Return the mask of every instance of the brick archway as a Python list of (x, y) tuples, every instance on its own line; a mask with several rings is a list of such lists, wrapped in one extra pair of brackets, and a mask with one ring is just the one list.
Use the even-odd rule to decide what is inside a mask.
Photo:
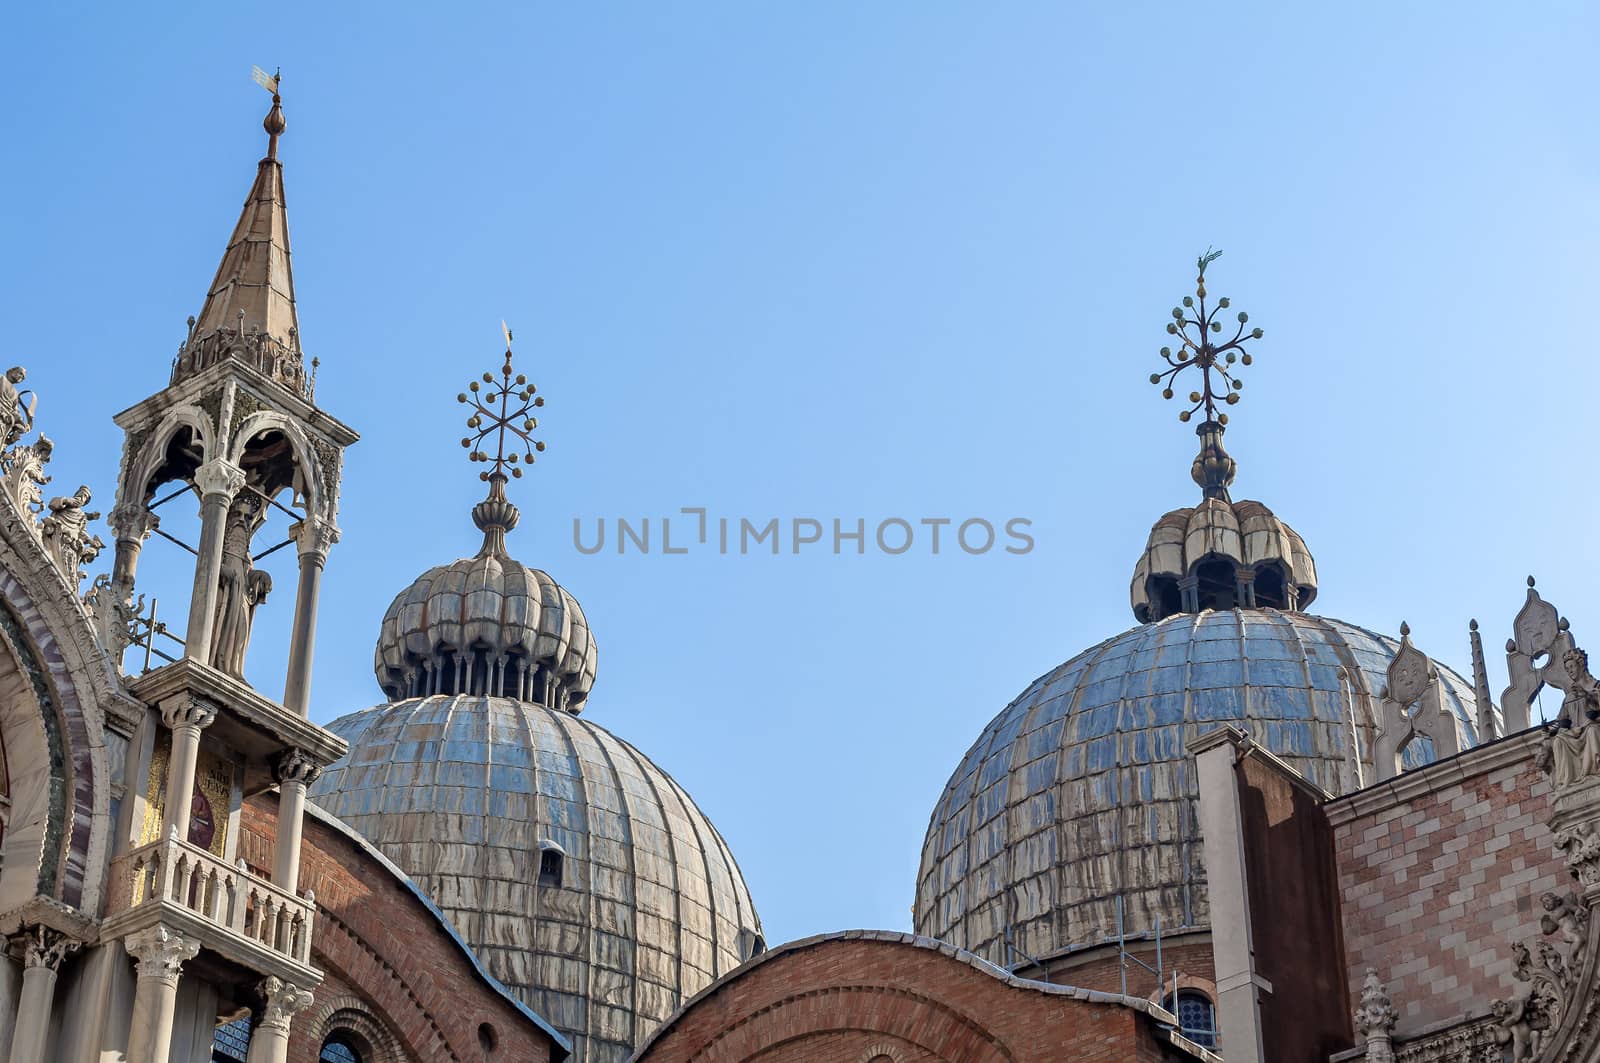
[(818, 1057), (821, 1046), (856, 1040), (872, 1040), (866, 1060), (876, 1055), (904, 1055), (884, 1052), (881, 1038), (890, 1038), (914, 1046), (938, 1059), (962, 1063), (1013, 1063), (1015, 1057), (997, 1038), (971, 1018), (931, 998), (901, 988), (876, 984), (843, 984), (799, 993), (766, 1008), (722, 1032), (701, 1050), (686, 1058), (696, 1063), (743, 1063), (747, 1061), (799, 1061)]

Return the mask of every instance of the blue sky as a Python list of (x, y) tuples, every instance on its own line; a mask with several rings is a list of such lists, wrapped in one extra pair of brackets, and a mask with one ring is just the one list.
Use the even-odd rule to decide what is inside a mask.
[[(1469, 616), (1483, 622), (1496, 691), (1504, 682), (1501, 644), (1531, 571), (1584, 637), (1600, 626), (1593, 558), (1597, 211), (1593, 11), (1577, 5), (1230, 6), (828, 3), (804, 5), (253, 6), (161, 15), (148, 8), (30, 5), (11, 14), (3, 54), (5, 361), (30, 367), (62, 494), (85, 481), (109, 510), (121, 438), (109, 416), (163, 386), (186, 316), (197, 312), (262, 150), (266, 95), (248, 80), (251, 64), (283, 68), (288, 131), (283, 142), (303, 343), (322, 359), (318, 401), (364, 434), (346, 460), (341, 543), (329, 561), (312, 714), (324, 721), (379, 701), (371, 650), (387, 601), (424, 569), (476, 550), (468, 513), (481, 488), (462, 455), (456, 391), (499, 359), (499, 320), (516, 328), (521, 364), (547, 395), (540, 466), (513, 489), (525, 517), (512, 549), (560, 579), (584, 604), (602, 648), (588, 717), (637, 745), (686, 785), (734, 846), (774, 942), (843, 926), (906, 927), (926, 819), (948, 775), (984, 724), (1036, 675), (1130, 624), (1127, 581), (1151, 522), (1193, 499), (1193, 436), (1149, 385), (1169, 308), (1192, 287), (1195, 254), (1221, 246), (1211, 283), (1266, 330), (1227, 441), (1240, 466), (1235, 496), (1264, 499), (1305, 536), (1319, 563), (1319, 612), (1393, 633), (1407, 619), (1420, 646), (1464, 671)], [(572, 521), (673, 515), (684, 505), (749, 519), (1029, 518), (1032, 553), (764, 556), (579, 554)], [(255, 648), (252, 678), (276, 693), (291, 585), (284, 571)], [(151, 589), (171, 576), (149, 548)]]

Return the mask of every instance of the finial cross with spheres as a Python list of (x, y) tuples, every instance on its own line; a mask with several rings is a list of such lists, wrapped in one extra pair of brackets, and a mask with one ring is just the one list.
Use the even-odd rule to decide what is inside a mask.
[[(506, 342), (505, 358), (498, 380), (492, 372), (483, 372), (481, 380), (471, 381), (468, 392), (457, 394), (458, 401), (473, 410), (465, 424), (474, 434), (462, 438), (461, 445), (469, 451), (469, 460), (492, 466), (479, 474), (480, 480), (487, 482), (497, 478), (503, 483), (508, 477), (519, 478), (523, 475), (520, 465), (534, 463), (536, 452), (544, 452), (545, 443), (532, 439), (531, 434), (538, 426), (533, 410), (544, 405), (544, 397), (536, 395), (536, 387), (521, 373), (513, 373), (512, 331), (502, 321), (502, 329)], [(483, 445), (491, 434), (496, 438), (496, 451), (492, 457)], [(508, 435), (513, 438), (508, 451)]]
[[(1263, 337), (1262, 328), (1246, 329), (1248, 315), (1241, 310), (1237, 315), (1238, 326), (1234, 336), (1225, 342), (1215, 344), (1212, 337), (1222, 333), (1224, 325), (1217, 317), (1219, 312), (1229, 308), (1230, 300), (1224, 296), (1208, 310), (1205, 282), (1205, 269), (1223, 253), (1209, 249), (1199, 257), (1196, 295), (1183, 297), (1182, 307), (1174, 307), (1165, 331), (1178, 338), (1179, 348), (1161, 347), (1160, 355), (1170, 368), (1150, 375), (1150, 383), (1163, 386), (1163, 397), (1169, 400), (1174, 397), (1173, 381), (1186, 369), (1197, 366), (1201, 371), (1201, 389), (1189, 392), (1189, 407), (1179, 413), (1179, 419), (1187, 423), (1197, 411), (1204, 408), (1206, 419), (1225, 426), (1228, 422), (1227, 414), (1218, 412), (1218, 404), (1235, 405), (1244, 382), (1237, 375), (1236, 362), (1249, 367), (1253, 356), (1244, 349), (1246, 341)], [(1214, 372), (1221, 383), (1213, 383)]]

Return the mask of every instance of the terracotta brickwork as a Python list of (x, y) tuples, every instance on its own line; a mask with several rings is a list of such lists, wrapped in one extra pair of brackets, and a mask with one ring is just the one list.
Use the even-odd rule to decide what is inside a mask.
[[(294, 1020), (289, 1055), (290, 1063), (315, 1063), (324, 1037), (335, 1027), (351, 1031), (376, 1060), (483, 1061), (485, 1035), (492, 1044), (488, 1060), (551, 1063), (565, 1057), (565, 1050), (539, 1024), (488, 981), (434, 910), (430, 909), (405, 881), (360, 842), (328, 820), (308, 812), (305, 823), (299, 888), (316, 892), (317, 916), (313, 940), (313, 963), (325, 973), (325, 982), (314, 991), (314, 1004)], [(242, 814), (239, 853), (248, 865), (270, 868), (276, 825), (276, 796), (268, 793), (246, 801)]]
[(951, 946), (909, 935), (858, 931), (813, 938), (776, 948), (701, 992), (642, 1048), (636, 1063), (840, 1063), (950, 1061), (985, 1063), (1072, 1060), (1076, 1063), (1154, 1063), (1205, 1058), (1161, 1029), (1158, 1018), (1171, 1025), (1171, 1018), (1136, 999), (1016, 979)]
[[(1127, 961), (1126, 977), (1127, 995), (1159, 1002), (1170, 996), (1173, 976), (1177, 973), (1180, 988), (1199, 989), (1215, 1000), (1213, 957), (1209, 932), (1185, 932), (1181, 937), (1165, 939), (1158, 967), (1163, 973), (1162, 984), (1158, 987), (1157, 976), (1140, 964), (1156, 969), (1158, 962), (1154, 942), (1150, 940), (1128, 942), (1127, 952), (1140, 962)], [(1122, 964), (1114, 944), (1045, 961), (1042, 972), (1032, 968), (1019, 970), (1025, 977), (1102, 992), (1118, 993), (1122, 991)]]
[(1540, 897), (1545, 891), (1568, 891), (1574, 885), (1551, 842), (1549, 781), (1533, 764), (1537, 730), (1505, 739), (1337, 800), (1327, 806), (1335, 833), (1350, 994), (1357, 999), (1367, 967), (1376, 968), (1400, 1014), (1394, 1034), (1402, 1039), (1438, 1022), (1486, 1014), (1492, 1001), (1511, 995), (1512, 943), (1539, 936)]

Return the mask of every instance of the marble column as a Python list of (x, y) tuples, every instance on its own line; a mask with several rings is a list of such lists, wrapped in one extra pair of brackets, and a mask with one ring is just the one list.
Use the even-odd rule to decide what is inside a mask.
[(124, 942), (126, 949), (138, 962), (133, 1014), (128, 1043), (127, 1063), (168, 1063), (170, 1051), (178, 983), (183, 963), (197, 955), (199, 943), (160, 925), (129, 936)]
[(194, 483), (201, 493), (201, 533), (185, 643), (185, 657), (210, 664), (216, 600), (219, 588), (225, 527), (228, 511), (234, 497), (244, 486), (245, 478), (243, 471), (228, 461), (216, 460), (201, 466), (194, 473)]
[(113, 508), (106, 521), (114, 533), (114, 557), (111, 584), (107, 594), (108, 601), (102, 606), (96, 618), (104, 644), (118, 657), (129, 641), (126, 625), (131, 616), (132, 595), (137, 565), (144, 543), (159, 524), (158, 518), (141, 504), (122, 503)]
[(293, 525), (291, 532), (297, 544), (299, 561), (299, 575), (284, 696), (284, 706), (304, 717), (307, 713), (321, 578), (330, 547), (338, 540), (338, 530), (329, 521), (309, 517)]
[(273, 883), (292, 893), (298, 893), (298, 877), (302, 840), (303, 818), (307, 788), (320, 773), (320, 768), (300, 749), (291, 749), (280, 756), (274, 767), (274, 773), (279, 785), (279, 805), (273, 877)]
[(285, 1063), (287, 1057), (290, 1027), (294, 1014), (310, 1005), (313, 1000), (312, 994), (280, 979), (270, 976), (257, 985), (264, 1002), (258, 1023), (252, 1034), (247, 1063)]
[(172, 730), (171, 753), (169, 759), (163, 830), (163, 837), (175, 836), (187, 841), (201, 731), (215, 719), (216, 707), (189, 695), (180, 695), (161, 703), (163, 722)]
[(10, 1041), (9, 1063), (44, 1063), (47, 1037), (51, 1020), (58, 969), (65, 956), (78, 947), (79, 943), (52, 929), (40, 926), (27, 929), (12, 939), (24, 957), (24, 970), (14, 1029)]

